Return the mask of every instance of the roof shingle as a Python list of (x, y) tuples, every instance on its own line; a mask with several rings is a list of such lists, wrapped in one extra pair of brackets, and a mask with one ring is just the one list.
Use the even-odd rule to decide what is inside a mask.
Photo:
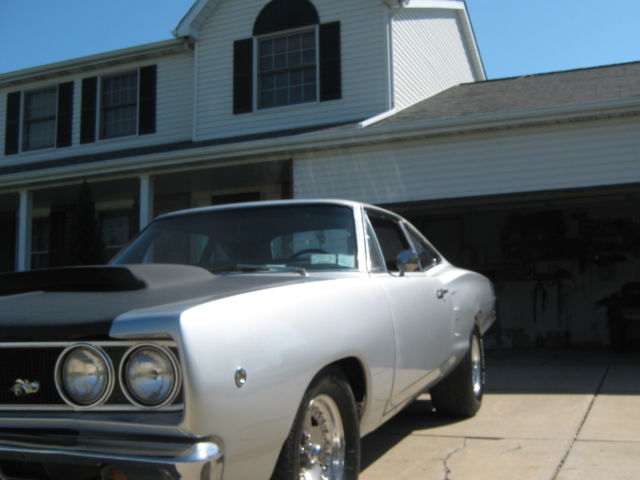
[(414, 105), (387, 119), (382, 123), (408, 122), (418, 120), (431, 120), (500, 112), (519, 111), (537, 108), (582, 104), (640, 96), (640, 62), (621, 64), (493, 80), (457, 85)]

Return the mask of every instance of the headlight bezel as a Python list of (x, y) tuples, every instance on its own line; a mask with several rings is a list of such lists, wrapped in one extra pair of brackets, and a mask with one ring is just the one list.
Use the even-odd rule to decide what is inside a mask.
[[(172, 404), (180, 392), (182, 384), (182, 372), (176, 355), (170, 349), (163, 345), (152, 343), (142, 343), (133, 345), (125, 352), (119, 364), (118, 378), (121, 391), (130, 403), (140, 408), (149, 409), (158, 409)], [(136, 353), (146, 349), (152, 350), (158, 352), (166, 358), (173, 373), (174, 381), (165, 399), (157, 403), (146, 403), (137, 397), (130, 386), (127, 374), (127, 367), (132, 358)]]
[[(107, 402), (113, 392), (115, 385), (115, 370), (110, 356), (100, 347), (86, 343), (76, 343), (65, 348), (58, 357), (55, 367), (55, 385), (58, 393), (64, 402), (75, 409), (91, 409), (101, 405)], [(70, 355), (75, 351), (88, 350), (97, 356), (104, 364), (106, 368), (106, 384), (99, 395), (92, 401), (88, 403), (81, 402), (75, 399), (65, 386), (64, 369), (65, 363)]]

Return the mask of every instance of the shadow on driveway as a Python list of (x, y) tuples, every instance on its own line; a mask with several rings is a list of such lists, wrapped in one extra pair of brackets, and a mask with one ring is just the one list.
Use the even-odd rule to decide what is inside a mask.
[[(640, 377), (637, 373), (640, 367), (640, 352), (617, 353), (607, 349), (541, 349), (499, 350), (487, 352), (487, 379), (485, 389), (486, 395), (540, 395), (640, 395)], [(375, 431), (366, 436), (362, 442), (361, 472), (381, 458), (406, 438), (420, 431), (424, 435), (427, 431), (454, 425), (467, 420), (439, 416), (433, 408), (428, 395), (424, 395)]]

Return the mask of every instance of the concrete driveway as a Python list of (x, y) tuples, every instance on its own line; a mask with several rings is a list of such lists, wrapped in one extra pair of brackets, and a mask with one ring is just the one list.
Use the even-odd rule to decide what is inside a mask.
[(490, 352), (487, 356), (487, 387), (481, 410), (474, 418), (461, 421), (439, 417), (432, 411), (428, 394), (422, 397), (402, 413), (363, 440), (361, 480), (600, 480), (605, 479), (640, 480), (640, 353), (615, 354), (606, 350), (534, 351), (521, 352), (506, 351)]

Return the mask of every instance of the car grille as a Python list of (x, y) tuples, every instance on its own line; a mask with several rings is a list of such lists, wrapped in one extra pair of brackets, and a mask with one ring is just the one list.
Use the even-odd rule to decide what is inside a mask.
[[(58, 392), (55, 381), (55, 371), (56, 363), (60, 355), (70, 344), (58, 344), (54, 345), (36, 344), (24, 345), (0, 344), (0, 410), (25, 408), (30, 409), (71, 409)], [(105, 403), (93, 409), (128, 409), (133, 410), (138, 409), (128, 401), (116, 379), (114, 388), (110, 396)], [(104, 342), (98, 344), (110, 358), (114, 366), (116, 372), (125, 353), (133, 344), (127, 344), (109, 345)], [(39, 388), (37, 392), (17, 396), (11, 389), (20, 380), (27, 382), (38, 382)], [(177, 406), (182, 403), (182, 394), (180, 393), (169, 408)], [(172, 348), (176, 355), (176, 349)]]

